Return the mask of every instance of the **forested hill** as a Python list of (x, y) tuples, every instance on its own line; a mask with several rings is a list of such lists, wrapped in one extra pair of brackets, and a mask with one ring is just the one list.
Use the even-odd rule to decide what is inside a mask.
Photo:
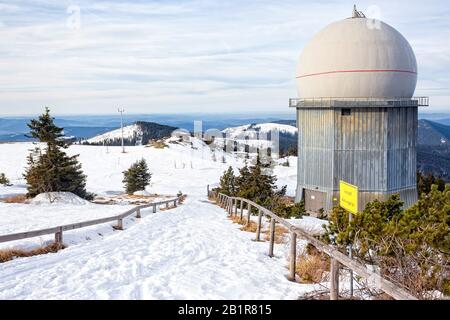
[[(127, 126), (123, 128), (124, 144), (128, 146), (148, 144), (150, 140), (155, 140), (170, 137), (173, 131), (177, 129), (176, 127), (169, 126), (151, 122), (138, 121), (131, 125)], [(122, 130), (120, 128), (81, 142), (82, 144), (97, 145), (109, 145), (113, 146), (117, 145), (121, 145)]]

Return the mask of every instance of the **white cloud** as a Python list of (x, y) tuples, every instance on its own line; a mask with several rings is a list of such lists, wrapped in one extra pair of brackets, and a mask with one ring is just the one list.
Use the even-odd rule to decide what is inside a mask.
[[(0, 4), (0, 71), (0, 114), (36, 113), (45, 105), (51, 105), (56, 113), (110, 113), (119, 104), (125, 106), (129, 112), (241, 111), (287, 111), (287, 99), (296, 96), (295, 67), (298, 56), (306, 41), (326, 24), (350, 16), (353, 3), (349, 1), (320, 1), (308, 3), (296, 0), (282, 1), (232, 1), (222, 2), (210, 0), (172, 1), (37, 1), (16, 1), (12, 4)], [(450, 47), (447, 40), (450, 33), (449, 12), (444, 2), (383, 1), (378, 4), (381, 17), (402, 32), (410, 40), (417, 54), (420, 70), (420, 77), (417, 94), (439, 96), (436, 110), (450, 104), (450, 80), (448, 74), (450, 67)], [(80, 6), (80, 29), (67, 27), (67, 7)], [(373, 4), (363, 0), (361, 11)]]

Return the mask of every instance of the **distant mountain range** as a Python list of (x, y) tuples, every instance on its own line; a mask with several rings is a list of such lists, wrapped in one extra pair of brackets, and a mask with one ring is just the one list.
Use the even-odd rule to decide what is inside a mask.
[(444, 125), (444, 124), (422, 119), (423, 120), (419, 120), (418, 131), (417, 163), (420, 171), (424, 173), (432, 173), (435, 175), (443, 177), (445, 180), (450, 181), (450, 126)]
[[(422, 119), (418, 122), (418, 142), (417, 155), (418, 169), (423, 172), (439, 175), (450, 181), (450, 126), (445, 124), (450, 122), (450, 118), (433, 121)], [(253, 131), (259, 133), (266, 133), (273, 129), (278, 129), (280, 138), (280, 152), (297, 148), (297, 135), (296, 120), (272, 119), (268, 118), (269, 121), (254, 121), (250, 118), (211, 120), (207, 126), (204, 122), (203, 130), (213, 127), (213, 123), (219, 125), (218, 129), (233, 139), (237, 139), (248, 131)], [(58, 125), (64, 127), (66, 135), (82, 141), (86, 144), (99, 144), (120, 145), (121, 141), (121, 132), (117, 118), (110, 119), (106, 117), (94, 116), (85, 121), (81, 118), (65, 119), (55, 119)], [(181, 120), (177, 118), (166, 117), (164, 124), (151, 121), (138, 121), (130, 123), (128, 118), (127, 124), (124, 128), (125, 140), (125, 145), (133, 145), (146, 144), (151, 140), (169, 137), (174, 130), (180, 127), (193, 131), (193, 126), (188, 124), (192, 119)], [(25, 118), (4, 119), (0, 118), (0, 141), (31, 141), (23, 135), (28, 131), (26, 124), (31, 119)], [(179, 123), (186, 126), (167, 125), (167, 123)], [(246, 144), (251, 144), (247, 138)], [(270, 139), (270, 133), (267, 138)]]
[(450, 138), (450, 126), (435, 122), (423, 119), (418, 121), (418, 144), (420, 145), (435, 146), (439, 146), (449, 144)]
[[(212, 129), (222, 130), (229, 127), (243, 125), (251, 123), (257, 123), (270, 122), (281, 119), (288, 119), (295, 116), (295, 111), (281, 114), (269, 113), (258, 116), (246, 114), (198, 114), (194, 113), (188, 114), (124, 114), (124, 126), (132, 125), (138, 121), (151, 122), (193, 131), (194, 127), (194, 121), (202, 121), (203, 130)], [(90, 115), (68, 116), (57, 116), (54, 121), (58, 126), (63, 127), (68, 136), (73, 136), (78, 139), (88, 139), (100, 134), (116, 129), (120, 127), (120, 117), (117, 113), (112, 115)], [(8, 142), (31, 141), (24, 136), (29, 131), (27, 124), (33, 117), (30, 116), (26, 117), (10, 117), (0, 118), (0, 142)]]

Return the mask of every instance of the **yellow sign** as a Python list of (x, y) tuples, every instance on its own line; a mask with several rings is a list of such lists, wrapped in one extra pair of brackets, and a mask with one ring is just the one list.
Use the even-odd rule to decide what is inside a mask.
[(358, 213), (358, 187), (345, 182), (344, 181), (340, 181), (340, 206), (345, 209), (354, 214)]

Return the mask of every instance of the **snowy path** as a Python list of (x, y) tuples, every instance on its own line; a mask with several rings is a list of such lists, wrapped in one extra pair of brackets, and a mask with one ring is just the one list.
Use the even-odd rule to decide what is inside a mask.
[(146, 214), (143, 219), (127, 227), (125, 231), (115, 233), (101, 240), (86, 242), (72, 246), (58, 253), (14, 260), (0, 265), (0, 299), (295, 299), (304, 292), (312, 289), (312, 285), (303, 285), (287, 281), (286, 257), (284, 245), (278, 245), (275, 249), (276, 257), (271, 259), (267, 255), (268, 243), (251, 241), (255, 234), (239, 231), (239, 226), (230, 222), (223, 209), (209, 203), (204, 197), (189, 197), (183, 205), (175, 209), (154, 214)]

